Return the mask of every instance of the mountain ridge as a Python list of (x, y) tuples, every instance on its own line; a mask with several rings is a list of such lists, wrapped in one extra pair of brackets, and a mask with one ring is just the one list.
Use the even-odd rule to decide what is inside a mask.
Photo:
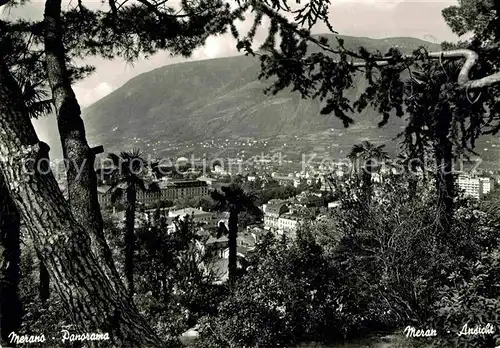
[[(351, 139), (351, 145), (359, 141), (360, 131), (363, 138), (393, 143), (392, 139), (400, 132), (405, 123), (404, 118), (391, 117), (389, 124), (382, 128), (375, 127), (381, 116), (374, 110), (369, 108), (353, 116), (356, 122), (351, 128), (344, 129), (342, 122), (333, 115), (320, 115), (321, 105), (317, 100), (305, 100), (297, 93), (283, 91), (275, 95), (265, 95), (264, 90), (272, 81), (258, 80), (260, 65), (258, 58), (241, 55), (235, 56), (179, 63), (164, 66), (136, 76), (110, 94), (83, 110), (83, 115), (90, 144), (104, 144), (107, 151), (119, 151), (132, 147), (140, 147), (147, 151), (162, 154), (176, 155), (174, 143), (189, 142), (193, 152), (199, 151), (194, 144), (211, 139), (236, 138), (275, 139), (281, 136), (291, 138), (322, 134), (329, 129), (342, 129)], [(371, 51), (387, 52), (392, 46), (398, 48), (405, 54), (423, 46), (430, 50), (440, 50), (439, 45), (419, 39), (409, 37), (373, 39), (367, 37), (337, 36), (342, 38), (347, 48), (355, 50), (362, 46)], [(365, 78), (357, 74), (355, 87), (346, 92), (351, 101), (358, 96), (366, 86)], [(335, 41), (335, 36), (329, 35), (328, 40)], [(333, 133), (332, 142), (338, 140)], [(311, 51), (318, 50), (312, 45)], [(389, 144), (395, 149), (397, 144)]]

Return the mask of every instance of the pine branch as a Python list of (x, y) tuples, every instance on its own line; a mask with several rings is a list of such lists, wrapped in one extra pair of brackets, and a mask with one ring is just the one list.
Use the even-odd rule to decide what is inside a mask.
[[(428, 58), (435, 59), (442, 59), (465, 58), (466, 60), (462, 67), (458, 76), (457, 82), (459, 86), (468, 89), (477, 89), (487, 87), (496, 84), (500, 82), (500, 72), (495, 73), (479, 79), (470, 80), (469, 75), (471, 70), (477, 62), (479, 58), (478, 54), (474, 51), (466, 49), (460, 49), (456, 50), (432, 52), (428, 53)], [(386, 66), (390, 64), (390, 60), (374, 62), (376, 66)], [(358, 67), (362, 67), (366, 66), (366, 62), (355, 62), (351, 65)], [(411, 56), (406, 55), (402, 57), (411, 59)], [(415, 60), (421, 60), (420, 58)]]
[[(470, 80), (469, 75), (471, 70), (475, 65), (479, 58), (478, 54), (475, 51), (467, 49), (460, 49), (456, 50), (430, 52), (424, 57), (415, 57), (411, 55), (405, 55), (401, 56), (401, 60), (409, 59), (407, 60), (420, 61), (426, 59), (456, 59), (465, 58), (466, 60), (463, 65), (458, 76), (457, 82), (460, 87), (467, 89), (478, 89), (491, 86), (500, 83), (500, 72), (494, 73), (479, 79)], [(355, 68), (363, 68), (372, 65), (379, 67), (389, 66), (395, 63), (393, 57), (382, 57), (380, 58), (369, 59), (361, 62), (348, 62), (349, 65)], [(349, 57), (360, 58), (360, 56), (351, 52), (345, 52)], [(340, 64), (346, 62), (340, 61), (332, 61), (331, 64)], [(303, 59), (301, 63), (308, 64), (313, 64), (316, 62), (307, 62)], [(253, 52), (257, 56), (264, 57), (265, 54)], [(282, 58), (279, 60), (289, 60), (293, 61), (294, 59)], [(337, 53), (337, 51), (327, 50), (328, 52)]]

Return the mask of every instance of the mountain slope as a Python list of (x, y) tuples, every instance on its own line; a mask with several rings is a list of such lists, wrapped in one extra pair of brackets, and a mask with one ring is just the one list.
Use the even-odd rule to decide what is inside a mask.
[[(343, 128), (342, 122), (332, 115), (326, 116), (320, 114), (321, 105), (316, 100), (303, 100), (298, 93), (282, 92), (275, 96), (266, 96), (262, 91), (271, 82), (257, 79), (260, 68), (258, 59), (244, 56), (232, 57), (184, 63), (166, 66), (137, 76), (109, 95), (84, 110), (83, 114), (90, 142), (94, 144), (103, 144), (109, 152), (135, 146), (143, 147), (153, 143), (155, 152), (169, 149), (169, 143), (186, 141), (193, 142), (213, 139), (237, 137), (272, 138), (282, 135), (290, 137), (303, 137), (309, 134), (319, 133), (332, 128), (339, 129)], [(383, 138), (389, 140), (398, 134), (405, 121), (394, 117), (383, 130), (376, 127), (380, 117), (374, 110), (369, 108), (355, 117), (357, 124), (344, 131), (354, 137), (349, 143), (358, 143), (359, 130), (364, 128), (366, 138)], [(438, 45), (412, 38), (375, 39), (355, 37), (343, 37), (348, 48), (356, 49), (362, 46), (370, 50), (378, 50), (385, 54), (390, 47), (397, 47), (406, 53), (423, 46), (430, 50), (440, 49)], [(362, 77), (356, 77), (356, 87), (348, 91), (348, 97), (355, 98), (364, 90), (366, 83)]]

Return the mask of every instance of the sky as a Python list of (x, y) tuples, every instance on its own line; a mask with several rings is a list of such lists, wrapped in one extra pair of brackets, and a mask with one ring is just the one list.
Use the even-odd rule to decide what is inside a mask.
[[(457, 4), (455, 0), (331, 0), (330, 21), (337, 32), (342, 35), (361, 36), (375, 38), (398, 37), (413, 37), (435, 42), (454, 41), (458, 39), (447, 26), (442, 17), (441, 12), (444, 8)], [(83, 108), (89, 105), (111, 93), (133, 77), (145, 72), (170, 64), (191, 60), (207, 59), (230, 56), (238, 54), (234, 40), (228, 35), (208, 38), (205, 46), (195, 51), (190, 59), (185, 59), (178, 57), (173, 57), (167, 52), (161, 52), (146, 60), (140, 60), (131, 65), (119, 60), (106, 60), (95, 57), (88, 58), (82, 63), (94, 65), (96, 69), (94, 74), (73, 86), (79, 102)], [(4, 8), (1, 16), (32, 18), (42, 18), (44, 2), (40, 0), (32, 0), (22, 8), (12, 9), (7, 14)], [(48, 127), (56, 127), (55, 121), (52, 117), (33, 122), (41, 140), (51, 143), (55, 140), (50, 138)], [(87, 7), (97, 8), (101, 6), (101, 0), (84, 0)], [(63, 6), (74, 6), (77, 0), (63, 0)], [(239, 29), (248, 29), (250, 25), (249, 21), (238, 24)], [(318, 27), (313, 30), (317, 34), (329, 32), (323, 27)], [(266, 31), (262, 30), (256, 37), (263, 38)]]

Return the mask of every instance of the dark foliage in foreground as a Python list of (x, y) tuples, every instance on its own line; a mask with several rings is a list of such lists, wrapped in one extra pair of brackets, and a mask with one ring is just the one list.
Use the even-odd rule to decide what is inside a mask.
[[(318, 235), (320, 228), (305, 229), (294, 242), (269, 236), (260, 245), (245, 275), (238, 279), (238, 289), (219, 304), (217, 316), (209, 315), (202, 320), (202, 339), (197, 343), (199, 347), (289, 347), (294, 344), (313, 341), (329, 343), (383, 329), (397, 330), (407, 325), (422, 326), (431, 325), (441, 331), (452, 330), (455, 335), (467, 319), (474, 323), (500, 324), (498, 316), (498, 286), (499, 232), (498, 217), (479, 210), (476, 203), (462, 201), (456, 213), (453, 229), (455, 249), (443, 247), (445, 241), (439, 240), (434, 232), (435, 221), (433, 192), (419, 188), (419, 200), (408, 200), (408, 185), (395, 177), (381, 187), (377, 187), (378, 200), (372, 204), (366, 224), (354, 223), (351, 217), (357, 213), (357, 198), (347, 195), (338, 211), (333, 216), (336, 222), (329, 226), (330, 239)], [(497, 336), (486, 338), (476, 337), (467, 341), (473, 348), (493, 344)], [(425, 341), (442, 347), (458, 343), (445, 336), (438, 341)], [(356, 192), (355, 186), (345, 192)], [(318, 237), (322, 239), (322, 246), (316, 241)]]

